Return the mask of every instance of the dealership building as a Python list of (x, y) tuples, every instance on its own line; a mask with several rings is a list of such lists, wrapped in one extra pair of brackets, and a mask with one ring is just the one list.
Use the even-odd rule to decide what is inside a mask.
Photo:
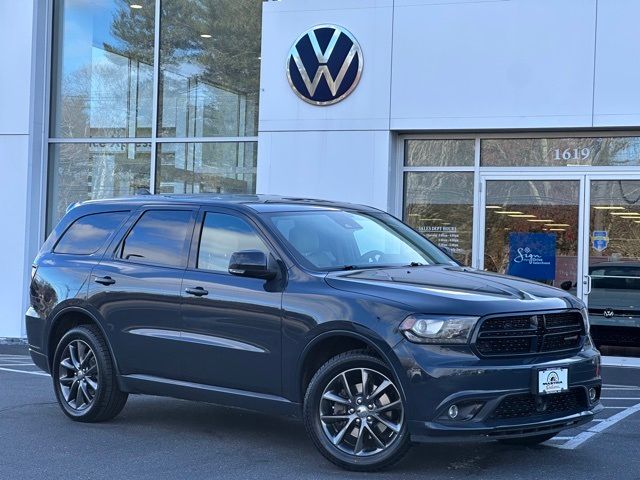
[(466, 265), (541, 281), (571, 291), (588, 303), (595, 323), (640, 327), (640, 28), (640, 2), (635, 0), (0, 0), (0, 158), (3, 276), (0, 282), (0, 338), (24, 338), (30, 264), (41, 244), (71, 203), (93, 199), (150, 193), (271, 193), (370, 204), (400, 217)]

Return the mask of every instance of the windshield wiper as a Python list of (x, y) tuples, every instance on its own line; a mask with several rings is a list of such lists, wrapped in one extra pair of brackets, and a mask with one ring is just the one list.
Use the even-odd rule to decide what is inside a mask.
[(337, 268), (337, 270), (347, 271), (352, 270), (370, 269), (383, 268), (390, 268), (394, 266), (392, 265), (376, 264), (368, 264), (366, 265), (347, 265), (340, 267)]

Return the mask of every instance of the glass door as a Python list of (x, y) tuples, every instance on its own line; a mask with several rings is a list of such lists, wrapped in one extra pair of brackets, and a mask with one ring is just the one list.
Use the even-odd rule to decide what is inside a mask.
[(600, 176), (588, 176), (589, 184), (586, 202), (589, 206), (585, 221), (589, 226), (585, 241), (587, 252), (584, 256), (584, 298), (588, 305), (594, 340), (599, 344), (611, 344), (627, 346), (640, 346), (640, 179), (628, 179), (629, 175), (624, 175), (625, 180), (619, 178), (607, 178)]
[(486, 270), (520, 277), (540, 282), (566, 290), (578, 296), (582, 295), (582, 274), (583, 264), (579, 260), (581, 256), (583, 229), (581, 220), (583, 213), (582, 204), (584, 181), (583, 176), (570, 176), (549, 180), (549, 175), (523, 180), (520, 174), (516, 179), (503, 176), (490, 177), (486, 176), (482, 179), (482, 194), (481, 207), (485, 210), (481, 222), (481, 250), (485, 254), (480, 259), (480, 267)]

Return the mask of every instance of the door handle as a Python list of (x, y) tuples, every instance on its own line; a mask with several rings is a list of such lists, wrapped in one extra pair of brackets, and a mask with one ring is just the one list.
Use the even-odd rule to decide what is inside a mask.
[(114, 279), (109, 276), (105, 276), (101, 277), (96, 276), (94, 279), (95, 282), (104, 285), (111, 285), (117, 283)]
[(191, 295), (197, 296), (199, 297), (208, 295), (209, 292), (203, 288), (198, 286), (199, 287), (187, 288), (186, 287), (185, 292)]
[(583, 285), (585, 286), (584, 293), (585, 295), (589, 295), (591, 293), (592, 287), (592, 280), (591, 275), (586, 275), (584, 276)]

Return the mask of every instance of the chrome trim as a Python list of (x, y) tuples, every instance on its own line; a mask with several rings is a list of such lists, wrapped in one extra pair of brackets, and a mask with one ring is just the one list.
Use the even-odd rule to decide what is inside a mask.
[(188, 332), (165, 329), (143, 328), (135, 328), (127, 331), (128, 333), (150, 337), (187, 342), (245, 351), (259, 353), (269, 353), (264, 349), (251, 344), (218, 336)]

